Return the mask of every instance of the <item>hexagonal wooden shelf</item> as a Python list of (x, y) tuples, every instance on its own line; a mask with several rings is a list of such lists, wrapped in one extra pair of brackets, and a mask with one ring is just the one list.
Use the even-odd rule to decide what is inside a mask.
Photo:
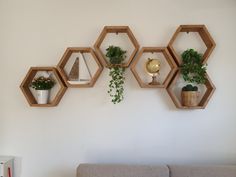
[(183, 106), (181, 102), (177, 97), (175, 93), (173, 92), (173, 88), (176, 84), (177, 81), (181, 75), (180, 71), (178, 71), (173, 78), (173, 79), (170, 84), (167, 88), (167, 91), (172, 100), (177, 108), (184, 109), (204, 109), (208, 103), (215, 90), (216, 89), (207, 73), (206, 76), (207, 80), (206, 83), (204, 85), (206, 86), (206, 90), (201, 99), (199, 102), (198, 106), (192, 107)]
[(131, 54), (127, 62), (121, 64), (120, 66), (123, 67), (129, 67), (130, 64), (133, 59), (139, 48), (139, 45), (135, 37), (132, 32), (128, 26), (105, 26), (102, 31), (95, 44), (94, 45), (95, 51), (100, 59), (103, 65), (104, 66), (109, 68), (112, 66), (106, 59), (105, 54), (101, 51), (100, 47), (103, 41), (108, 33), (117, 33), (115, 34), (122, 33), (126, 33), (129, 39), (133, 45), (134, 47), (134, 49)]
[[(103, 67), (100, 62), (92, 48), (88, 47), (68, 47), (65, 52), (57, 66), (59, 72), (63, 79), (65, 83), (68, 87), (78, 88), (87, 87), (93, 87), (95, 83), (100, 75), (103, 69)], [(65, 71), (64, 68), (69, 60), (72, 53), (78, 53), (76, 52), (85, 53), (90, 53), (95, 61), (98, 67), (98, 68), (95, 73), (92, 77), (91, 80), (87, 83), (77, 84), (73, 84), (69, 83), (69, 79), (68, 76)]]
[[(177, 66), (175, 62), (172, 57), (168, 51), (166, 47), (143, 47), (140, 51), (135, 59), (131, 65), (131, 70), (133, 74), (138, 82), (140, 86), (140, 87), (145, 88), (166, 88), (174, 74), (175, 74), (177, 70)], [(136, 66), (144, 53), (162, 53), (164, 56), (166, 60), (170, 67), (170, 70), (168, 74), (164, 80), (165, 81), (161, 84), (155, 85), (151, 85), (147, 83), (144, 82), (140, 77), (136, 69)]]
[[(58, 104), (63, 96), (67, 88), (61, 78), (56, 68), (52, 67), (31, 67), (28, 72), (21, 84), (20, 87), (30, 106), (35, 107), (52, 107), (58, 105)], [(34, 78), (38, 71), (47, 71), (52, 72), (56, 79), (58, 84), (60, 85), (60, 88), (53, 100), (50, 103), (46, 104), (38, 104), (29, 87), (30, 84)]]
[(182, 62), (180, 57), (176, 52), (176, 51), (173, 46), (173, 44), (177, 37), (179, 33), (184, 32), (188, 33), (191, 32), (195, 32), (199, 33), (199, 34), (201, 38), (205, 44), (207, 48), (203, 55), (203, 63), (205, 64), (207, 61), (209, 57), (216, 45), (213, 39), (207, 29), (205, 25), (180, 25), (174, 34), (169, 43), (168, 46), (169, 51), (175, 60), (179, 67), (180, 66)]

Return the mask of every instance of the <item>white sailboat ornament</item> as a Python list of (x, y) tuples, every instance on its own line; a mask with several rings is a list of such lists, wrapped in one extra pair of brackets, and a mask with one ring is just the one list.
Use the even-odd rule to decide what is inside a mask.
[(72, 66), (71, 70), (69, 74), (69, 82), (72, 84), (84, 84), (89, 83), (92, 77), (92, 76), (91, 72), (89, 68), (86, 60), (81, 52), (79, 52), (78, 54), (78, 58), (77, 56), (74, 63)]

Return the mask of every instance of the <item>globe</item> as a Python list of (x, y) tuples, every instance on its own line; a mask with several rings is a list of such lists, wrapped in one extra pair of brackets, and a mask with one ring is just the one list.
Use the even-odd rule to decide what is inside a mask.
[(146, 63), (146, 70), (149, 74), (153, 76), (158, 74), (160, 70), (160, 63), (159, 59), (151, 59), (149, 57)]

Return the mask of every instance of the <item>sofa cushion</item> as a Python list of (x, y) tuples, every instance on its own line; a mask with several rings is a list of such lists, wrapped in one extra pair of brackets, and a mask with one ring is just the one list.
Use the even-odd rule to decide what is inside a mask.
[(142, 165), (116, 165), (108, 164), (110, 165), (100, 164), (81, 164), (77, 169), (77, 177), (169, 177), (169, 170), (167, 166), (160, 166)]
[(170, 173), (170, 177), (236, 177), (236, 166), (176, 166), (170, 165), (169, 167)]

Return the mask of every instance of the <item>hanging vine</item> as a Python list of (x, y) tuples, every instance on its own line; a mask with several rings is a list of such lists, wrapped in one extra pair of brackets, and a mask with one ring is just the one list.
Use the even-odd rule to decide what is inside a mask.
[(108, 92), (112, 99), (111, 101), (115, 104), (121, 102), (124, 98), (124, 86), (123, 88), (125, 77), (124, 78), (125, 67), (124, 69), (121, 65), (124, 60), (126, 57), (125, 55), (126, 51), (123, 51), (120, 47), (114, 46), (108, 46), (110, 47), (105, 50), (107, 51), (106, 56), (107, 57), (109, 58), (111, 66), (110, 65), (110, 70), (109, 75), (111, 78), (110, 82), (109, 83), (109, 88)]

